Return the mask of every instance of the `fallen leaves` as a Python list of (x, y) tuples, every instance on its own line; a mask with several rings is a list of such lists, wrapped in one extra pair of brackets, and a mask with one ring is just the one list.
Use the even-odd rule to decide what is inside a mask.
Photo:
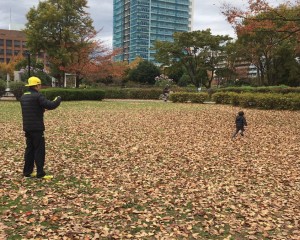
[(300, 127), (299, 112), (250, 110), (245, 111), (249, 125), (244, 138), (239, 137), (233, 141), (229, 138), (234, 128), (234, 121), (237, 108), (225, 106), (182, 104), (163, 104), (156, 102), (102, 102), (77, 102), (63, 103), (59, 109), (47, 112), (45, 119), (47, 152), (46, 171), (55, 176), (53, 180), (22, 179), (24, 140), (18, 103), (0, 103), (0, 109), (6, 116), (1, 120), (1, 129), (6, 137), (0, 141), (0, 156), (4, 167), (0, 177), (1, 227), (5, 228), (5, 234), (11, 237), (39, 239), (209, 239), (259, 239), (263, 237), (273, 239), (298, 239), (299, 233), (300, 210), (299, 205), (300, 190), (299, 133)]

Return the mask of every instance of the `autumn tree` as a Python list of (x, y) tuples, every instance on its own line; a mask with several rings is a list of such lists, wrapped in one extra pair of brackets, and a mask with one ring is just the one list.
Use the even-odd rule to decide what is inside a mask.
[[(223, 3), (222, 10), (223, 14), (227, 17), (228, 22), (234, 27), (237, 33), (242, 32), (251, 32), (259, 30), (262, 30), (266, 32), (276, 32), (281, 33), (281, 40), (289, 38), (296, 38), (299, 44), (300, 38), (300, 18), (299, 14), (300, 10), (300, 0), (291, 1), (287, 1), (283, 4), (277, 7), (273, 7), (269, 4), (267, 0), (248, 0), (248, 8), (245, 10), (240, 9), (231, 4), (227, 3)], [(246, 28), (244, 22), (247, 21), (248, 23)]]
[(82, 46), (72, 53), (69, 62), (67, 66), (62, 66), (59, 68), (65, 72), (72, 73), (76, 76), (76, 86), (77, 88), (83, 79), (89, 82), (95, 82), (101, 80), (105, 82), (109, 79), (121, 79), (124, 74), (125, 70), (128, 65), (123, 62), (114, 62), (113, 59), (118, 53), (118, 50), (111, 50), (107, 47), (106, 47), (102, 41), (96, 38), (96, 34), (92, 33), (87, 36), (82, 36), (81, 43)]
[[(282, 46), (287, 46), (294, 49), (294, 51), (290, 51), (292, 61), (288, 61), (293, 65), (297, 65), (296, 59), (299, 54), (298, 50), (299, 48), (299, 18), (297, 18), (297, 10), (299, 14), (299, 5), (292, 5), (289, 3), (283, 4), (276, 8), (272, 8), (266, 1), (258, 1), (250, 0), (248, 11), (242, 11), (229, 5), (224, 5), (224, 13), (227, 17), (229, 22), (233, 25), (238, 35), (237, 46), (240, 46), (240, 56), (256, 66), (258, 75), (259, 85), (275, 85), (282, 81), (282, 79), (278, 79), (277, 68), (276, 68), (274, 59), (277, 55), (277, 60), (282, 58), (278, 58), (278, 54), (282, 54)], [(296, 84), (290, 82), (291, 85)]]
[[(75, 59), (78, 59), (78, 52), (80, 52), (92, 43), (88, 42), (89, 38), (88, 36), (95, 34), (96, 32), (92, 24), (93, 22), (89, 15), (86, 11), (87, 7), (87, 0), (48, 0), (44, 1), (40, 1), (37, 7), (31, 8), (27, 14), (27, 21), (25, 31), (27, 38), (27, 47), (34, 53), (42, 51), (46, 52), (51, 66), (55, 69), (63, 69), (74, 63)], [(64, 74), (60, 74), (61, 77)], [(78, 80), (81, 77), (77, 77)]]
[(178, 32), (174, 34), (174, 42), (167, 42), (159, 41), (155, 42), (154, 47), (156, 51), (155, 58), (157, 62), (161, 63), (163, 67), (175, 65), (184, 67), (185, 70), (190, 78), (190, 82), (198, 88), (203, 84), (208, 88), (210, 88), (214, 75), (215, 70), (216, 70), (225, 57), (225, 46), (231, 38), (228, 36), (216, 35), (212, 35), (210, 29), (201, 31), (185, 32)]
[(16, 70), (16, 67), (21, 60), (22, 62), (24, 58), (20, 52), (18, 55), (13, 57), (8, 63), (0, 63), (0, 78), (6, 79), (8, 73), (10, 77), (10, 79), (13, 79), (14, 74), (14, 70)]

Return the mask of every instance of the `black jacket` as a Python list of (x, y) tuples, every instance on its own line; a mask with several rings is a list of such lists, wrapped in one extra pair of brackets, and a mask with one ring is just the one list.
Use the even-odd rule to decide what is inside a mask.
[(242, 127), (247, 126), (247, 124), (246, 120), (244, 116), (237, 116), (236, 119), (236, 127)]
[(43, 131), (45, 130), (44, 121), (44, 113), (45, 109), (50, 110), (57, 108), (60, 104), (62, 98), (58, 97), (53, 101), (50, 101), (46, 99), (43, 95), (34, 89), (29, 89), (29, 91), (24, 93), (21, 98), (20, 101), (22, 110), (23, 126), (23, 130), (26, 131)]

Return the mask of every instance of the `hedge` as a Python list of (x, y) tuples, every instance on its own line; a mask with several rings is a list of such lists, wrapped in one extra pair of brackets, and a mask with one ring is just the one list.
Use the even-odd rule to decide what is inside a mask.
[(48, 99), (53, 99), (58, 96), (61, 96), (62, 100), (65, 101), (71, 101), (90, 100), (100, 100), (104, 99), (105, 95), (105, 91), (98, 89), (75, 89), (55, 88), (49, 88), (45, 89), (41, 89), (41, 93)]
[(226, 92), (245, 93), (247, 92), (252, 93), (278, 93), (282, 94), (295, 93), (300, 93), (300, 87), (290, 87), (283, 85), (279, 86), (275, 86), (263, 87), (252, 87), (248, 86), (242, 87), (234, 87), (220, 88), (215, 90), (218, 92)]
[(300, 110), (300, 94), (294, 93), (283, 94), (273, 93), (241, 93), (241, 94), (226, 92), (218, 92), (213, 94), (212, 99), (218, 104), (230, 104), (247, 108), (271, 109), (288, 110)]
[(178, 102), (182, 103), (186, 102), (199, 103), (203, 103), (209, 98), (208, 93), (189, 93), (179, 92), (177, 93), (171, 93), (169, 97), (169, 99), (173, 102)]
[(4, 95), (6, 87), (6, 82), (4, 80), (0, 80), (0, 98), (3, 94)]
[(160, 94), (162, 94), (162, 89), (152, 88), (107, 88), (109, 89), (104, 89), (105, 93), (105, 98), (112, 99), (159, 99)]
[(230, 93), (228, 92), (215, 92), (217, 93), (213, 93), (212, 96), (212, 100), (218, 104), (229, 104), (231, 99), (230, 97)]

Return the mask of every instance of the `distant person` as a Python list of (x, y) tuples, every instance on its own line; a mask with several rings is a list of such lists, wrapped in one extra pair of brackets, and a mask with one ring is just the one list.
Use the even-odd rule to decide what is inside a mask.
[(233, 140), (240, 131), (241, 136), (244, 136), (244, 131), (245, 131), (244, 127), (247, 126), (247, 122), (245, 116), (244, 118), (244, 113), (243, 111), (239, 111), (237, 116), (236, 117), (235, 122), (236, 126), (236, 130), (232, 136), (232, 138)]
[(163, 91), (163, 95), (164, 97), (163, 98), (165, 102), (167, 101), (170, 91), (170, 86), (168, 84), (164, 87)]
[[(22, 110), (23, 128), (25, 133), (26, 143), (26, 147), (24, 156), (25, 164), (24, 162), (23, 175), (26, 177), (34, 177), (46, 179), (50, 179), (54, 177), (52, 175), (48, 175), (44, 172), (45, 154), (45, 145), (44, 132), (45, 128), (44, 121), (44, 113), (46, 109), (51, 110), (56, 108), (60, 105), (61, 101), (61, 97), (57, 97), (52, 101), (47, 100), (43, 95), (39, 92), (41, 88), (41, 80), (37, 77), (30, 77), (26, 86), (29, 87), (28, 91), (23, 94), (20, 100)], [(34, 168), (34, 162), (36, 166), (36, 173), (33, 172)]]

